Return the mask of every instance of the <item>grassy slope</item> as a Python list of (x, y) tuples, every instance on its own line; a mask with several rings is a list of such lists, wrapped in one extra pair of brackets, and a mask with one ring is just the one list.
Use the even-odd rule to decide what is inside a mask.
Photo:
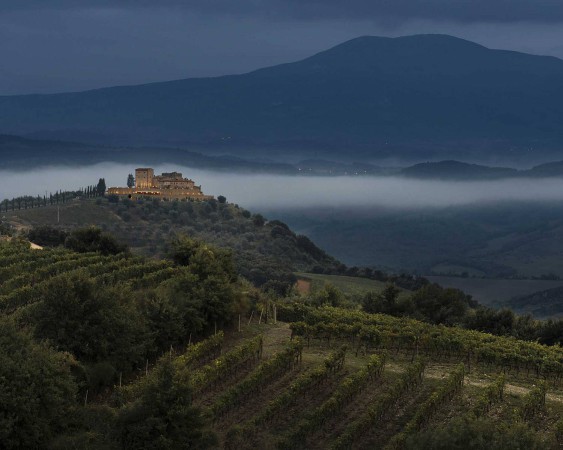
[[(299, 279), (311, 282), (310, 283), (310, 290), (313, 291), (321, 289), (328, 284), (333, 285), (345, 294), (350, 295), (362, 295), (368, 292), (382, 292), (388, 283), (364, 278), (333, 275), (316, 274), (303, 272), (297, 272), (296, 275)], [(400, 289), (402, 295), (407, 295), (412, 292), (404, 289)]]
[[(261, 267), (268, 274), (279, 272), (291, 272), (297, 270), (310, 270), (313, 266), (333, 267), (337, 262), (320, 250), (311, 252), (299, 244), (294, 233), (282, 230), (274, 225), (256, 226), (243, 209), (231, 204), (217, 204), (213, 207), (206, 203), (174, 202), (164, 202), (154, 201), (109, 203), (106, 198), (95, 200), (77, 200), (64, 204), (33, 209), (3, 212), (9, 222), (20, 228), (42, 225), (56, 225), (68, 229), (90, 225), (96, 225), (110, 232), (120, 240), (127, 243), (137, 253), (154, 256), (160, 256), (165, 252), (167, 241), (177, 233), (183, 233), (216, 245), (233, 249), (241, 271), (246, 277), (254, 269)], [(57, 209), (61, 221), (57, 224)]]

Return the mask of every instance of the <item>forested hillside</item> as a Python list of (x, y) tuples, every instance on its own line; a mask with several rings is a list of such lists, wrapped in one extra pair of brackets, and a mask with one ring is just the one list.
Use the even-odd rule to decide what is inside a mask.
[(281, 218), (294, 229), (307, 230), (308, 234), (319, 246), (348, 264), (367, 265), (426, 274), (494, 278), (523, 278), (552, 279), (563, 276), (563, 253), (559, 244), (563, 238), (563, 204), (558, 201), (548, 202), (530, 201), (491, 202), (446, 207), (409, 209), (343, 207), (333, 210), (322, 208), (297, 209), (277, 212)]
[(329, 286), (305, 296), (278, 297), (259, 291), (238, 276), (228, 251), (181, 236), (171, 242), (166, 261), (133, 255), (112, 237), (91, 228), (75, 231), (65, 238), (65, 248), (31, 250), (27, 242), (16, 239), (0, 244), (0, 440), (4, 448), (98, 449), (187, 448), (323, 448), (450, 449), (472, 443), (472, 448), (533, 449), (558, 448), (563, 443), (562, 398), (563, 353), (562, 348), (440, 324), (437, 312), (455, 317), (446, 304), (432, 308), (428, 290), (400, 299), (397, 308), (409, 304), (422, 311), (423, 297), (435, 316), (425, 322), (377, 313), (378, 307), (395, 308), (387, 293), (375, 297), (367, 294), (361, 311)]
[[(235, 205), (217, 201), (203, 202), (163, 202), (156, 200), (119, 200), (115, 197), (93, 199), (81, 198), (59, 205), (59, 214), (56, 207), (49, 207), (5, 212), (6, 220), (16, 227), (27, 229), (32, 227), (55, 226), (60, 230), (67, 231), (90, 224), (109, 232), (119, 240), (128, 244), (135, 253), (150, 256), (163, 256), (171, 239), (180, 234), (185, 234), (233, 251), (238, 272), (257, 285), (262, 285), (272, 280), (293, 284), (295, 280), (293, 272), (299, 270), (334, 271), (340, 263), (320, 249), (305, 236), (297, 235), (282, 222), (275, 220), (267, 221), (261, 214), (254, 214)], [(53, 242), (52, 229), (38, 229), (30, 237), (32, 241), (40, 245), (60, 245), (65, 241), (66, 233), (55, 237)]]

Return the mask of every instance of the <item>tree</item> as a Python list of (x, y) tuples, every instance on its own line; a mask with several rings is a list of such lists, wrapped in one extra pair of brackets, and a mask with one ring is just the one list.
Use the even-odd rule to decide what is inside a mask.
[(129, 371), (136, 363), (141, 363), (152, 344), (145, 321), (136, 307), (129, 300), (132, 296), (130, 289), (124, 286), (104, 287), (97, 284), (83, 272), (73, 274), (63, 274), (52, 278), (42, 289), (39, 296), (41, 300), (32, 314), (35, 325), (35, 336), (40, 339), (48, 339), (60, 349), (71, 352), (80, 362), (91, 363), (109, 362), (114, 368)]
[(141, 298), (138, 303), (143, 315), (147, 319), (147, 323), (151, 335), (154, 336), (154, 347), (157, 349), (169, 349), (171, 345), (175, 345), (184, 344), (186, 338), (190, 332), (195, 333), (203, 329), (203, 321), (198, 312), (198, 305), (195, 299), (187, 298), (183, 295), (176, 295), (175, 286), (170, 286), (170, 280), (167, 280), (162, 283), (154, 290), (147, 291)]
[(225, 204), (226, 202), (226, 197), (222, 195), (220, 195), (217, 197), (217, 201), (221, 204)]
[(233, 284), (237, 279), (237, 273), (230, 250), (217, 248), (181, 235), (171, 243), (169, 255), (178, 265), (186, 267), (185, 274), (166, 281), (159, 288), (158, 292), (168, 298), (186, 319), (184, 325), (189, 331), (201, 331), (197, 327), (200, 320), (200, 327), (211, 327), (223, 325), (231, 321), (233, 316), (233, 304), (236, 300), (237, 293)]
[(56, 352), (46, 345), (35, 343), (28, 334), (18, 331), (13, 323), (5, 319), (0, 319), (0, 440), (2, 449), (45, 448), (53, 436), (65, 430), (75, 401), (76, 387), (71, 374), (72, 368), (77, 365), (70, 354)]
[(127, 246), (119, 243), (114, 237), (107, 233), (103, 233), (101, 229), (92, 226), (92, 227), (77, 229), (72, 232), (66, 239), (64, 243), (65, 247), (80, 253), (93, 252), (99, 252), (103, 255), (113, 255), (129, 251), (128, 250)]
[(184, 379), (176, 369), (171, 361), (165, 359), (151, 374), (146, 381), (139, 400), (123, 407), (119, 414), (118, 425), (123, 449), (165, 449), (180, 448), (199, 449), (216, 448), (218, 443), (215, 435), (207, 429), (207, 425), (200, 409), (192, 405), (192, 395), (188, 380)]
[(190, 272), (198, 276), (201, 281), (211, 275), (225, 276), (226, 280), (230, 282), (236, 280), (237, 274), (231, 250), (219, 248), (185, 236), (179, 236), (170, 243), (168, 255), (177, 265), (184, 266), (189, 266)]
[(256, 227), (263, 227), (266, 221), (264, 217), (260, 214), (255, 214), (252, 218), (253, 222)]
[(549, 319), (548, 321), (542, 322), (539, 327), (538, 334), (538, 339), (540, 343), (548, 345), (563, 345), (563, 319), (553, 320), (555, 319)]
[(104, 178), (100, 178), (98, 182), (96, 190), (97, 190), (98, 195), (102, 196), (105, 195), (106, 189), (106, 185), (105, 180)]
[(430, 284), (425, 286), (414, 293), (411, 298), (416, 310), (415, 315), (419, 318), (437, 324), (442, 324), (453, 325), (462, 323), (468, 310), (474, 303), (471, 297), (459, 290), (450, 288), (443, 288), (436, 284)]
[(180, 236), (176, 238), (169, 244), (168, 257), (172, 259), (175, 264), (182, 266), (186, 266), (190, 264), (190, 260), (197, 250), (202, 244), (201, 242), (186, 236)]
[(514, 325), (516, 321), (516, 317), (513, 311), (506, 309), (496, 310), (491, 308), (481, 307), (474, 311), (474, 313), (467, 316), (465, 320), (465, 324), (467, 328), (499, 335), (511, 335), (514, 329)]
[(382, 299), (384, 308), (388, 311), (391, 312), (395, 310), (396, 304), (400, 291), (395, 285), (391, 284), (387, 284), (387, 285), (381, 294)]
[(392, 284), (388, 284), (381, 293), (367, 292), (362, 300), (362, 307), (365, 312), (372, 313), (376, 313), (397, 314), (397, 301), (400, 290)]
[(135, 176), (134, 178), (133, 174), (129, 174), (127, 180), (127, 184), (128, 188), (133, 188), (135, 185)]
[(371, 314), (380, 313), (382, 312), (382, 300), (380, 295), (375, 292), (371, 291), (366, 293), (362, 299), (362, 309), (366, 312)]
[(342, 292), (333, 285), (328, 282), (323, 289), (314, 293), (312, 297), (312, 302), (317, 306), (333, 306), (335, 307), (340, 305), (344, 299)]
[(47, 224), (43, 226), (35, 227), (28, 232), (28, 239), (32, 242), (41, 246), (54, 247), (63, 245), (69, 233), (63, 230), (48, 226)]

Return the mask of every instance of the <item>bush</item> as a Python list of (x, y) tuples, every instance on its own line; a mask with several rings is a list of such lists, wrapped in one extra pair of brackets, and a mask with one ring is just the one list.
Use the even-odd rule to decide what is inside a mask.
[(129, 251), (128, 250), (127, 246), (119, 243), (114, 237), (106, 233), (103, 233), (101, 229), (96, 227), (87, 227), (89, 228), (76, 229), (65, 239), (64, 246), (79, 253), (94, 252), (98, 252), (105, 256), (118, 254)]
[(120, 369), (126, 371), (142, 361), (152, 343), (143, 318), (134, 306), (130, 304), (131, 291), (124, 287), (104, 288), (95, 284), (84, 272), (70, 275), (62, 275), (55, 277), (45, 284), (40, 295), (41, 299), (33, 313), (36, 337), (40, 339), (49, 339), (59, 348), (73, 353), (80, 361), (93, 363), (107, 362)]
[(113, 366), (107, 362), (100, 362), (87, 367), (88, 380), (90, 388), (96, 391), (104, 387), (108, 387), (113, 385), (116, 379), (117, 372)]
[(40, 226), (32, 229), (28, 232), (27, 237), (30, 241), (38, 245), (48, 247), (55, 247), (59, 246), (64, 245), (65, 241), (69, 235), (69, 233), (63, 230), (49, 226)]
[(266, 221), (264, 217), (260, 214), (256, 214), (252, 217), (253, 223), (256, 227), (260, 227), (264, 226)]
[(70, 355), (56, 352), (45, 345), (34, 343), (30, 336), (18, 331), (12, 323), (3, 318), (0, 322), (0, 440), (2, 449), (44, 448), (53, 436), (65, 429), (75, 401), (76, 386), (71, 375), (71, 369), (76, 363)]
[(123, 408), (119, 413), (118, 424), (123, 449), (155, 449), (194, 448), (199, 449), (216, 448), (218, 443), (215, 435), (206, 428), (206, 423), (200, 409), (193, 406), (191, 401), (192, 395), (189, 385), (175, 370), (173, 365), (170, 361), (166, 360), (154, 370), (158, 371), (145, 384), (139, 400)]

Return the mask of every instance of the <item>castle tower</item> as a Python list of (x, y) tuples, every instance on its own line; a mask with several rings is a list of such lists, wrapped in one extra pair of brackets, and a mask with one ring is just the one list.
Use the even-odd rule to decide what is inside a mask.
[(154, 170), (151, 168), (137, 168), (135, 171), (135, 188), (138, 189), (150, 188), (154, 186)]

